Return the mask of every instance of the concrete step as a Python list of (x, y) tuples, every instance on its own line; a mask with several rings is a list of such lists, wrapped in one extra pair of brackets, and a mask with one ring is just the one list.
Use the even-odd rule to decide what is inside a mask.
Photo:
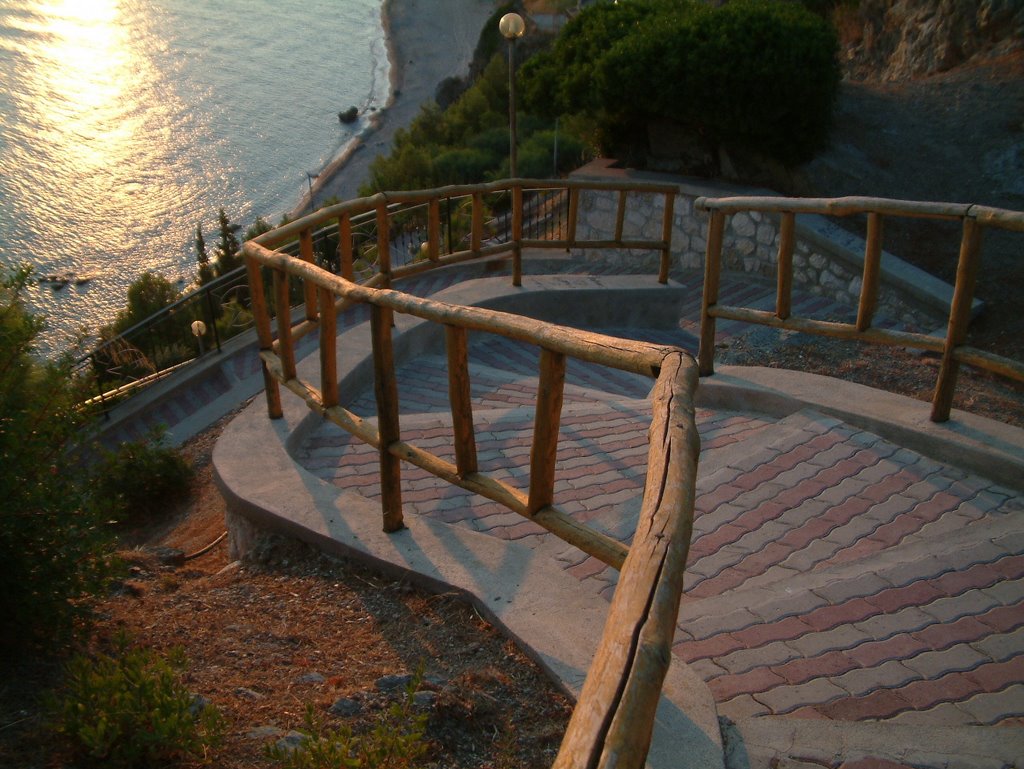
[(883, 723), (853, 723), (800, 719), (765, 717), (725, 723), (723, 730), (726, 769), (819, 769), (824, 766), (833, 769), (1002, 769), (1019, 766), (1024, 744), (1024, 729), (1017, 727), (1000, 728), (943, 726), (914, 726)]
[[(502, 351), (508, 355), (497, 360), (494, 356), (473, 356), (477, 349), (472, 347), (469, 367), (472, 403), (475, 410), (499, 408), (531, 408), (536, 401), (537, 385), (537, 360), (534, 352), (505, 339), (510, 343)], [(398, 367), (397, 378), (401, 382), (400, 399), (401, 413), (449, 412), (447, 359), (439, 355), (420, 355)], [(577, 361), (568, 361), (564, 398), (565, 403), (599, 400), (612, 401), (624, 398), (645, 398), (652, 387), (652, 380), (638, 375), (590, 366)], [(362, 390), (343, 399), (344, 406), (362, 415), (374, 415), (376, 407), (372, 389)], [(485, 364), (481, 359), (491, 361), (494, 365)]]
[(762, 439), (759, 450), (729, 459), (700, 481), (688, 586), (681, 611), (676, 653), (708, 681), (724, 715), (736, 718), (769, 715), (957, 726), (1017, 723), (1024, 715), (1024, 702), (1017, 698), (1024, 675), (1024, 519), (1018, 496), (997, 484), (935, 462), (828, 419), (805, 412), (798, 430), (776, 440)]

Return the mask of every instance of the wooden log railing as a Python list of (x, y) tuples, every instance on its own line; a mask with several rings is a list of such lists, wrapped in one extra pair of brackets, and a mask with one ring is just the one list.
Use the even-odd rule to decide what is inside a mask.
[[(1024, 213), (975, 205), (909, 201), (862, 197), (827, 199), (804, 199), (773, 197), (732, 197), (728, 198), (699, 198), (694, 206), (709, 213), (700, 342), (698, 360), (701, 377), (714, 373), (715, 322), (719, 318), (747, 322), (843, 339), (914, 348), (939, 353), (942, 358), (932, 401), (931, 421), (944, 422), (949, 419), (959, 366), (964, 363), (1019, 381), (1024, 381), (1024, 364), (966, 345), (979, 260), (982, 229), (990, 226), (1024, 233)], [(945, 337), (873, 327), (881, 272), (881, 237), (883, 217), (896, 216), (960, 221), (962, 229), (958, 266)], [(793, 277), (794, 223), (796, 214), (819, 214), (832, 216), (867, 215), (866, 246), (856, 322), (852, 324), (792, 317), (790, 299)], [(741, 212), (758, 212), (780, 215), (776, 310), (772, 312), (718, 304), (718, 297), (726, 216)]]
[[(488, 309), (456, 306), (376, 287), (400, 277), (398, 268), (379, 272), (362, 285), (319, 268), (301, 253), (297, 257), (271, 249), (312, 231), (324, 219), (309, 217), (244, 245), (270, 418), (282, 417), (281, 385), (304, 400), (310, 409), (379, 450), (383, 528), (389, 532), (403, 527), (399, 460), (417, 466), (450, 483), (500, 503), (621, 572), (602, 638), (554, 765), (559, 768), (642, 767), (650, 744), (657, 704), (669, 661), (691, 531), (699, 440), (694, 419), (693, 397), (698, 379), (696, 361), (681, 349), (580, 331)], [(648, 469), (639, 521), (630, 547), (579, 523), (555, 505), (555, 466), (566, 361), (569, 357), (655, 378), (649, 434)], [(535, 345), (540, 349), (537, 406), (530, 458), (528, 489), (524, 490), (482, 472), (478, 466), (471, 400), (467, 334), (470, 330), (501, 335)], [(455, 464), (402, 439), (391, 337), (394, 312), (414, 316), (443, 327), (446, 338)], [(358, 304), (369, 305), (378, 421), (374, 425), (340, 405), (336, 355), (337, 309)], [(439, 226), (429, 227), (428, 263), (437, 265), (498, 252), (480, 238), (480, 216), (474, 215), (470, 250), (441, 256)], [(294, 339), (314, 328), (320, 332), (319, 382), (299, 379)], [(294, 318), (288, 307), (290, 282), (301, 281), (306, 302), (301, 317)], [(327, 210), (323, 216), (343, 221), (359, 207), (342, 205)], [(386, 198), (376, 196), (361, 203), (387, 215)], [(575, 227), (570, 214), (565, 238), (556, 248), (573, 240)], [(514, 260), (521, 242), (500, 245)], [(621, 244), (621, 217), (618, 232), (604, 247)], [(646, 247), (668, 248), (667, 242), (644, 242)], [(272, 277), (272, 292), (265, 291), (266, 272)], [(474, 212), (484, 210), (474, 194)], [(422, 198), (411, 192), (407, 199), (421, 203)], [(428, 205), (433, 220), (438, 207)]]

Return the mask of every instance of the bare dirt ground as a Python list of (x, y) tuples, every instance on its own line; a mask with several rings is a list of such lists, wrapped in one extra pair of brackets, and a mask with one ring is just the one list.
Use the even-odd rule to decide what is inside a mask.
[[(846, 82), (842, 86), (830, 148), (795, 174), (790, 192), (824, 196), (865, 195), (903, 199), (975, 203), (1024, 212), (1024, 51), (1013, 55), (970, 63), (944, 73), (902, 82)], [(976, 296), (985, 302), (985, 310), (972, 326), (970, 343), (1024, 361), (1024, 314), (1020, 289), (1024, 284), (1024, 234), (988, 230), (984, 233)], [(887, 218), (883, 247), (951, 284), (955, 277), (960, 234), (958, 223)]]
[[(357, 565), (327, 558), (296, 542), (270, 542), (251, 562), (229, 562), (226, 540), (179, 566), (164, 565), (153, 550), (169, 546), (190, 555), (203, 550), (223, 533), (225, 506), (211, 475), (210, 455), (224, 422), (192, 440), (184, 449), (197, 471), (188, 503), (166, 522), (125, 534), (128, 575), (98, 607), (90, 649), (109, 651), (117, 634), (126, 632), (133, 643), (164, 652), (182, 646), (189, 661), (184, 684), (216, 705), (227, 720), (227, 740), (204, 760), (186, 761), (183, 766), (209, 765), (231, 769), (280, 766), (263, 749), (293, 729), (303, 729), (306, 706), (311, 704), (331, 728), (345, 722), (357, 730), (368, 726), (401, 692), (381, 692), (377, 681), (388, 675), (410, 675), (422, 668), (429, 751), (421, 766), (508, 769), (551, 766), (571, 710), (571, 701), (510, 641), (457, 595), (433, 595), (383, 577)], [(40, 659), (40, 664), (0, 689), (0, 765), (13, 768), (75, 766), (73, 758), (46, 737), (35, 695), (55, 677), (57, 665)], [(330, 714), (329, 708), (341, 699), (351, 700), (361, 712), (348, 716)]]
[[(998, 58), (980, 60), (928, 77), (896, 82), (843, 82), (830, 147), (786, 181), (786, 193), (827, 197), (850, 195), (971, 203), (1024, 211), (1024, 52)], [(900, 349), (859, 346), (798, 334), (771, 345), (738, 344), (722, 353), (728, 362), (798, 369), (839, 377), (930, 401), (938, 367), (937, 358)], [(984, 302), (984, 311), (972, 322), (968, 344), (1024, 362), (1024, 233), (985, 230), (975, 296)], [(885, 218), (883, 248), (949, 283), (954, 283), (960, 240), (960, 223), (929, 220)], [(954, 406), (1024, 428), (1024, 385), (962, 367)], [(863, 235), (863, 222), (851, 217), (835, 221)]]

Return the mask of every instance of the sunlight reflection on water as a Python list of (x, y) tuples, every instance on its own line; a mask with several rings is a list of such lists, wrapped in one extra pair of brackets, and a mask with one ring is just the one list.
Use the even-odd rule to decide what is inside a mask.
[(94, 280), (57, 291), (40, 285), (30, 291), (30, 305), (46, 314), (53, 329), (46, 342), (57, 345), (82, 324), (94, 329), (121, 308), (128, 284), (144, 270), (159, 271), (172, 280), (192, 280), (194, 230), (200, 222), (212, 242), (219, 208), (246, 225), (258, 214), (275, 220), (299, 200), (308, 171), (318, 171), (363, 125), (341, 126), (335, 113), (354, 104), (362, 108), (383, 106), (387, 98), (387, 63), (380, 25), (380, 0), (309, 0), (305, 2), (232, 0), (209, 4), (178, 0), (11, 0), (0, 7), (0, 264), (33, 264), (38, 275), (71, 273)]

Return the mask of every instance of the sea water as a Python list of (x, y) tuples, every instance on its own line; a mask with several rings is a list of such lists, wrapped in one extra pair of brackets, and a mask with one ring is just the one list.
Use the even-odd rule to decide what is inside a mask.
[[(195, 229), (201, 225), (209, 249), (216, 244), (218, 209), (245, 226), (259, 214), (274, 223), (299, 203), (311, 179), (364, 128), (373, 112), (385, 106), (389, 93), (387, 54), (378, 0), (0, 0), (0, 268), (29, 263), (37, 276), (67, 275), (73, 278), (65, 287), (33, 281), (26, 296), (31, 307), (48, 319), (43, 351), (56, 352), (81, 328), (93, 333), (124, 305), (128, 285), (145, 271), (157, 272), (187, 289), (195, 274)], [(356, 124), (342, 125), (337, 113), (356, 105), (362, 114)]]

